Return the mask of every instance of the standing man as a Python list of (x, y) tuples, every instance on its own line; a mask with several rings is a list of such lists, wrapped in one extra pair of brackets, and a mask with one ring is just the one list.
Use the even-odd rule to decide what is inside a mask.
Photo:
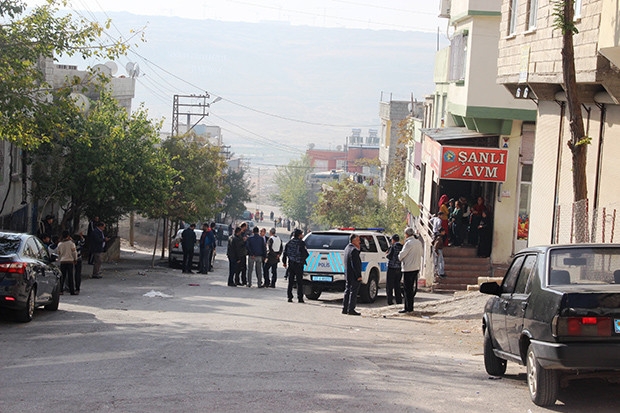
[(417, 281), (421, 263), (421, 259), (423, 252), (423, 248), (421, 243), (414, 234), (413, 228), (409, 227), (405, 229), (405, 243), (402, 250), (398, 255), (399, 260), (401, 261), (404, 284), (404, 309), (399, 311), (399, 313), (412, 313), (414, 306), (414, 297), (417, 291)]
[(217, 246), (222, 246), (223, 236), (223, 227), (224, 226), (221, 225), (217, 226), (217, 233), (216, 231), (217, 237)]
[(248, 253), (248, 281), (247, 286), (251, 288), (253, 268), (255, 269), (257, 280), (257, 288), (263, 288), (262, 271), (263, 263), (266, 257), (266, 251), (264, 237), (259, 235), (259, 229), (256, 225), (253, 229), (253, 236), (249, 237), (246, 242), (246, 246)]
[(297, 283), (297, 295), (299, 303), (304, 303), (303, 294), (303, 268), (306, 260), (309, 255), (305, 243), (302, 239), (303, 235), (303, 231), (299, 229), (295, 229), (290, 240), (286, 245), (284, 249), (283, 260), (283, 267), (287, 269), (287, 263), (290, 268), (288, 272), (288, 286), (287, 290), (288, 302), (293, 302), (293, 285)]
[[(267, 259), (265, 263), (264, 269), (264, 273), (265, 281), (269, 287), (274, 288), (277, 280), (277, 266), (281, 255), (283, 251), (281, 239), (276, 235), (276, 228), (271, 228), (269, 232), (270, 236), (267, 242)], [(271, 268), (271, 280), (269, 284), (269, 280), (268, 273)]]
[(37, 232), (37, 236), (41, 239), (42, 239), (44, 234), (48, 234), (51, 238), (54, 234), (53, 233), (53, 228), (54, 216), (52, 215), (47, 215), (44, 219), (39, 222), (39, 227)]
[(205, 273), (209, 272), (209, 271), (213, 272), (213, 261), (215, 254), (216, 245), (215, 226), (216, 228), (215, 222), (211, 222), (207, 230), (207, 234), (206, 235), (207, 239), (206, 243), (207, 247), (207, 259), (205, 265)]
[(238, 266), (238, 249), (235, 245), (242, 241), (240, 235), (241, 229), (238, 227), (236, 227), (233, 234), (230, 235), (227, 245), (227, 255), (229, 262), (229, 271), (228, 286), (235, 287), (240, 284), (239, 277), (237, 270)]
[(207, 243), (208, 241), (207, 236), (207, 232), (209, 228), (208, 223), (203, 223), (202, 228), (202, 233), (199, 242), (199, 256), (198, 273), (205, 274), (208, 272), (207, 259), (207, 252), (208, 248)]
[(398, 257), (398, 255), (404, 246), (399, 242), (400, 238), (398, 234), (394, 234), (391, 239), (391, 245), (387, 253), (388, 264), (386, 285), (387, 303), (389, 305), (393, 305), (395, 300), (396, 304), (402, 304), (401, 286), (402, 272), (401, 263)]
[(92, 234), (91, 244), (90, 248), (93, 259), (93, 267), (92, 278), (97, 279), (102, 279), (101, 272), (102, 256), (104, 252), (106, 242), (110, 239), (104, 236), (105, 224), (100, 221), (96, 223), (96, 228)]
[(360, 255), (360, 236), (354, 233), (350, 235), (349, 242), (344, 251), (345, 277), (346, 283), (344, 296), (342, 313), (345, 314), (358, 316), (362, 314), (355, 310), (358, 293), (362, 279), (362, 265)]
[(183, 253), (183, 273), (193, 273), (191, 270), (193, 261), (194, 247), (196, 242), (195, 225), (193, 222), (189, 227), (184, 230), (181, 235), (182, 241), (181, 241)]

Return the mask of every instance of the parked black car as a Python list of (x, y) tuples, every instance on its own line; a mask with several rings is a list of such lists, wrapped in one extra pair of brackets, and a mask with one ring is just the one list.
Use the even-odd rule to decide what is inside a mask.
[(584, 377), (618, 378), (620, 371), (620, 244), (572, 244), (528, 248), (516, 254), (500, 286), (495, 282), (481, 284), (480, 292), (496, 295), (486, 303), (483, 317), (484, 347), (484, 362), (487, 373), (496, 376), (505, 374), (507, 360), (527, 366), (527, 381), (532, 402), (541, 406), (555, 404), (560, 385), (567, 385), (569, 380)]
[(46, 310), (54, 311), (58, 309), (61, 290), (59, 269), (52, 264), (52, 260), (45, 246), (35, 235), (0, 232), (0, 307), (12, 311), (18, 321), (27, 322), (32, 320), (35, 307), (44, 306)]

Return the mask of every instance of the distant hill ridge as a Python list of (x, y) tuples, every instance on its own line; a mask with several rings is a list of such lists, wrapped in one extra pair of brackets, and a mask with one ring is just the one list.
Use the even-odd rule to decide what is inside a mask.
[[(310, 142), (320, 148), (335, 147), (343, 144), (352, 127), (361, 127), (365, 135), (367, 128), (380, 126), (378, 109), (381, 92), (385, 92), (385, 99), (408, 100), (412, 91), (418, 99), (433, 91), (433, 70), (437, 39), (435, 34), (416, 32), (306, 27), (275, 23), (241, 23), (153, 16), (140, 16), (127, 13), (107, 13), (114, 25), (107, 33), (118, 36), (116, 28), (125, 35), (132, 29), (138, 30), (146, 25), (146, 43), (139, 43), (136, 52), (119, 61), (121, 67), (129, 60), (139, 63), (142, 75), (138, 78), (134, 107), (144, 100), (152, 118), (167, 117), (163, 131), (169, 130), (173, 94), (198, 94), (204, 91), (224, 97), (223, 101), (214, 104), (205, 123), (222, 126), (225, 143), (231, 145), (234, 152), (266, 160), (276, 153), (280, 157), (297, 157), (290, 147), (304, 150)], [(226, 100), (284, 118), (304, 120), (318, 125), (296, 122), (268, 116), (231, 103)], [(189, 83), (167, 74), (149, 61)]]

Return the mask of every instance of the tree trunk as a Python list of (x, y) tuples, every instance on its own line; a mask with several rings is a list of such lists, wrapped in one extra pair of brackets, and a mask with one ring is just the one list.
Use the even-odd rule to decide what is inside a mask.
[[(581, 108), (581, 104), (577, 87), (574, 57), (573, 30), (566, 28), (563, 34), (562, 60), (563, 66), (564, 86), (566, 91), (571, 137), (568, 144), (572, 154), (572, 167), (574, 202), (587, 200), (586, 158), (587, 154), (587, 142)], [(575, 236), (577, 242), (587, 242), (587, 232), (588, 218), (587, 214), (580, 213), (573, 216), (576, 226)], [(565, 25), (571, 27), (574, 16), (573, 1), (565, 0), (564, 5), (564, 15)]]

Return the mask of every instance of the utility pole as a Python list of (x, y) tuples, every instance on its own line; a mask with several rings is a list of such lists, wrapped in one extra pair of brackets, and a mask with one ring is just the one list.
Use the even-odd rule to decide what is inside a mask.
[[(211, 104), (207, 101), (211, 96), (207, 93), (203, 95), (174, 95), (173, 100), (172, 127), (171, 136), (179, 136), (179, 116), (186, 115), (187, 119), (187, 128), (186, 133), (190, 131), (209, 114), (208, 110)], [(199, 118), (193, 125), (191, 122), (193, 116), (198, 116)]]

